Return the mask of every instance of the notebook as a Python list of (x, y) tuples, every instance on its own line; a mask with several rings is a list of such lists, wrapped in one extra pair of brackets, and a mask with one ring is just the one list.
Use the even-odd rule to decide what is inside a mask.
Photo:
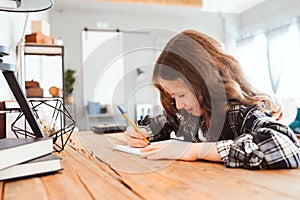
[(130, 147), (129, 145), (115, 145), (113, 148), (113, 150), (115, 150), (123, 152), (132, 154), (139, 155), (141, 154), (140, 150), (141, 148)]

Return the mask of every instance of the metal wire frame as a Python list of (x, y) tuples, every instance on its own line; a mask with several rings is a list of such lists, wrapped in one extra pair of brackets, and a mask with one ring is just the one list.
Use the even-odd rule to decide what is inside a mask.
[[(53, 137), (53, 147), (56, 152), (61, 152), (65, 147), (70, 137), (74, 130), (76, 124), (74, 120), (68, 111), (63, 104), (61, 99), (57, 98), (43, 98), (41, 99), (32, 99), (27, 102), (32, 106), (32, 110), (37, 121), (42, 124), (40, 109), (43, 106), (47, 106), (48, 109), (52, 109), (51, 124), (49, 125), (53, 126), (59, 122), (60, 126), (57, 130), (47, 135), (47, 137)], [(23, 137), (28, 138), (26, 137), (35, 138), (36, 136), (28, 126), (28, 125), (23, 112), (21, 112), (16, 119), (11, 125), (11, 129), (18, 138)], [(24, 127), (19, 127), (20, 120), (25, 120)]]

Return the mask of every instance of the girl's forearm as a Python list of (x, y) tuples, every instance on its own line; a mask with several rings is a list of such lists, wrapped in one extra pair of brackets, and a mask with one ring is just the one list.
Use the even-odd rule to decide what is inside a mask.
[(216, 147), (216, 143), (214, 142), (203, 142), (201, 143), (194, 143), (193, 145), (195, 146), (195, 150), (197, 153), (198, 159), (200, 159), (212, 161), (221, 162), (221, 159), (219, 155)]

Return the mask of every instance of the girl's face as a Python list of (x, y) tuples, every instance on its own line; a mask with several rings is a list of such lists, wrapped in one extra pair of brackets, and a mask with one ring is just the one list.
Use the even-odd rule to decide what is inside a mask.
[(159, 78), (159, 83), (166, 92), (167, 92), (175, 99), (176, 107), (179, 110), (183, 109), (187, 111), (187, 112), (196, 116), (200, 116), (204, 113), (200, 107), (198, 100), (195, 95), (190, 89), (186, 83), (181, 79), (176, 80), (174, 81), (166, 80)]

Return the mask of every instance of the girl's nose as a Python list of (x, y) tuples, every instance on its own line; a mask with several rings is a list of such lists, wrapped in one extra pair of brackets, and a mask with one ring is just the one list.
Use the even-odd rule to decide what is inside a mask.
[(179, 100), (177, 99), (179, 98), (175, 98), (176, 103), (176, 107), (179, 111), (180, 110), (184, 108), (184, 103)]

